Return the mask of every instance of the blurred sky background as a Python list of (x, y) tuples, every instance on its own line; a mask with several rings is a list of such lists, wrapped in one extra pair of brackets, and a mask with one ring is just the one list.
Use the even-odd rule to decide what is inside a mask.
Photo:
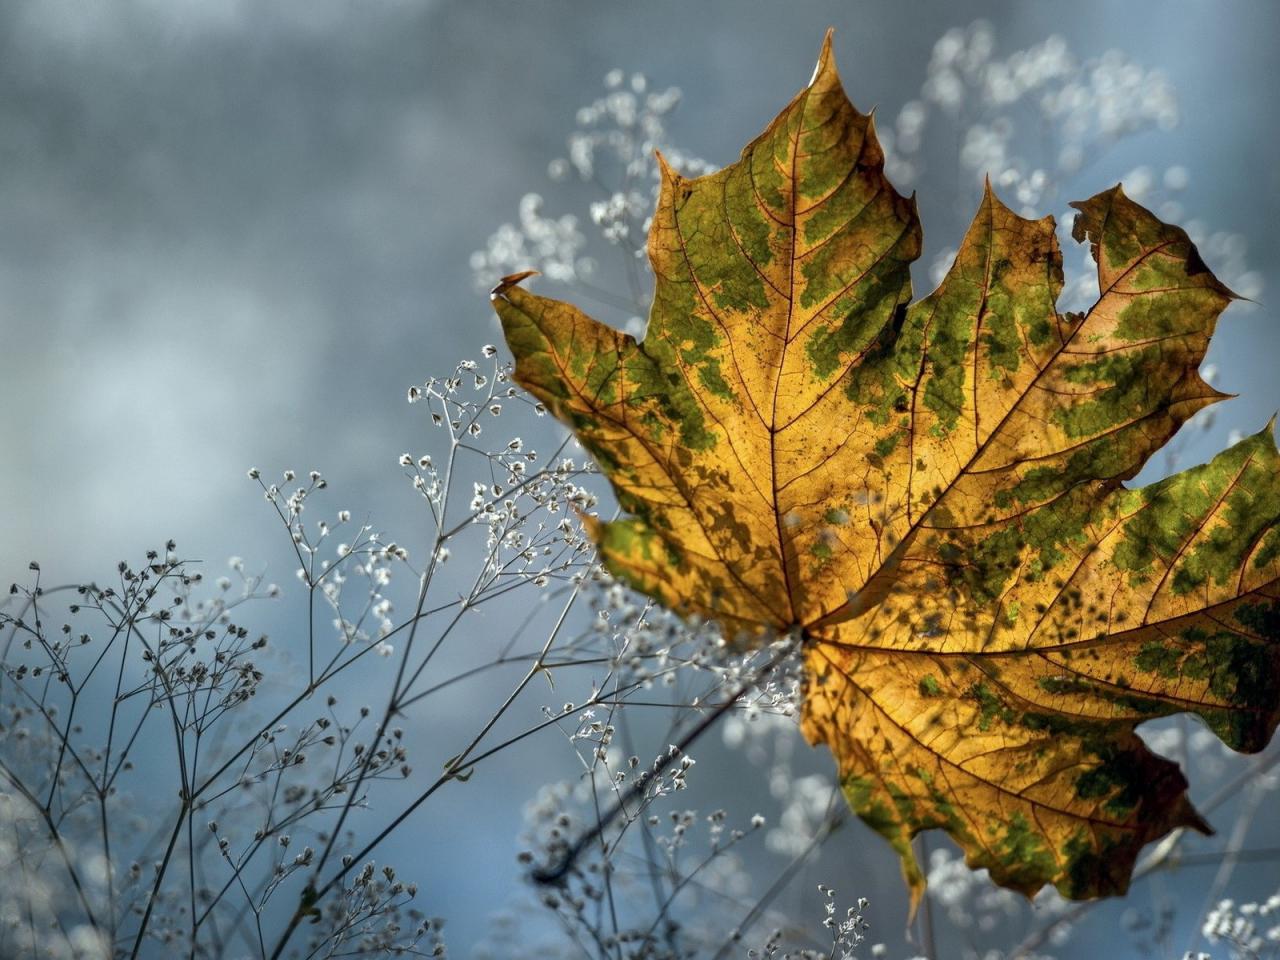
[[(530, 189), (543, 193), (548, 213), (584, 213), (580, 188), (547, 180), (547, 162), (563, 154), (576, 109), (598, 96), (610, 68), (644, 72), (655, 87), (679, 86), (685, 96), (667, 126), (672, 142), (718, 166), (730, 161), (809, 77), (825, 27), (835, 26), (839, 69), (854, 103), (889, 119), (918, 94), (936, 39), (980, 16), (994, 25), (1001, 55), (1060, 33), (1080, 60), (1120, 47), (1134, 63), (1163, 70), (1177, 91), (1179, 126), (1129, 137), (1071, 182), (1071, 192), (1039, 212), (1062, 214), (1066, 202), (1108, 187), (1141, 163), (1190, 173), (1178, 202), (1211, 229), (1239, 234), (1261, 291), (1256, 307), (1226, 313), (1211, 351), (1219, 388), (1237, 394), (1186, 449), (1187, 463), (1208, 459), (1234, 431), (1255, 432), (1280, 405), (1280, 173), (1277, 99), (1280, 5), (1267, 2), (804, 2), (651, 2), (323, 0), (262, 4), (239, 0), (8, 0), (0, 5), (0, 580), (17, 578), (38, 558), (53, 581), (95, 577), (167, 538), (219, 569), (232, 553), (284, 583), (293, 579), (286, 541), (244, 470), (322, 469), (332, 485), (331, 504), (367, 516), (410, 546), (427, 522), (396, 461), (401, 452), (430, 450), (422, 413), (405, 405), (405, 389), (500, 340), (485, 296), (474, 287), (469, 259)], [(508, 771), (472, 788), (456, 809), (486, 826), (425, 844), (419, 878), (459, 949), (481, 936), (485, 915), (520, 885), (513, 854), (520, 804), (548, 775), (534, 746)], [(918, 177), (926, 250), (915, 276), (917, 296), (929, 291), (929, 258), (958, 241), (977, 188), (940, 172)], [(893, 897), (896, 869), (880, 850), (864, 869), (851, 848), (844, 866)]]

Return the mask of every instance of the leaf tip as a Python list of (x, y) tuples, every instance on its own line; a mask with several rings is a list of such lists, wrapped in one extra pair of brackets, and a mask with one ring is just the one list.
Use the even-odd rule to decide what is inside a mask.
[(983, 193), (981, 202), (979, 206), (979, 212), (991, 216), (998, 213), (1005, 213), (1017, 216), (1000, 198), (992, 185), (989, 173), (984, 175)]
[(1214, 836), (1216, 831), (1191, 804), (1187, 801), (1182, 821), (1179, 825), (1192, 829), (1204, 836)]
[[(1046, 214), (1038, 218), (1025, 217), (1003, 201), (993, 187), (988, 173), (984, 177), (983, 199), (979, 209), (989, 208), (990, 211), (1013, 219), (1021, 223), (1037, 225), (1040, 229), (1049, 235), (1049, 241), (1055, 250), (1057, 249), (1056, 230), (1056, 221), (1052, 214)], [(1070, 205), (1082, 210), (1080, 203), (1074, 203)]]
[(1002, 212), (1008, 210), (1007, 206), (1000, 200), (992, 185), (989, 173), (984, 175), (983, 194), (979, 209), (980, 213), (985, 212), (989, 217), (997, 212)]
[(680, 178), (680, 174), (672, 168), (660, 150), (654, 149), (654, 156), (658, 164), (661, 181), (664, 184), (677, 182)]
[(819, 57), (807, 86), (813, 87), (824, 74), (835, 71), (833, 48), (834, 27), (828, 27), (824, 35)]
[[(1100, 239), (1101, 224), (1104, 222), (1106, 214), (1117, 199), (1125, 199), (1121, 183), (1117, 183), (1112, 188), (1100, 192), (1085, 200), (1069, 202), (1069, 206), (1078, 211), (1072, 226), (1072, 238), (1078, 243), (1083, 243), (1093, 234), (1091, 242), (1096, 246)], [(1095, 260), (1098, 253), (1094, 250)]]
[(522, 281), (530, 277), (540, 275), (540, 272), (535, 270), (528, 270), (505, 276), (504, 276), (490, 292), (490, 300), (494, 301), (502, 297), (507, 290), (517, 285)]
[(1272, 414), (1263, 428), (1260, 432), (1263, 437), (1270, 441), (1272, 448), (1276, 450), (1276, 428), (1278, 417), (1280, 417), (1280, 411), (1272, 412)]
[(908, 903), (907, 922), (909, 928), (914, 922), (917, 912), (926, 893), (927, 883), (925, 876), (913, 851), (909, 847), (907, 851), (901, 855), (902, 872), (908, 888), (909, 899)]

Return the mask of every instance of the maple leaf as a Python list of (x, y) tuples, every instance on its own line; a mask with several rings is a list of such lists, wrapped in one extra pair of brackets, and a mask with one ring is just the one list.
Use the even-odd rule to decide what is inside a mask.
[(998, 883), (1030, 895), (1048, 882), (1073, 899), (1123, 893), (1141, 847), (1177, 827), (1209, 829), (1188, 800), (1178, 765), (1151, 753), (1133, 731), (1143, 720), (1192, 711), (1232, 749), (1260, 751), (1280, 720), (1280, 462), (1270, 426), (1202, 465), (1137, 490), (1123, 486), (1193, 413), (1221, 398), (1197, 373), (1217, 317), (1232, 298), (1180, 228), (1161, 222), (1116, 187), (1077, 205), (1074, 238), (1091, 244), (1102, 294), (1085, 316), (1056, 312), (1063, 272), (1052, 219), (1023, 220), (987, 190), (950, 271), (936, 291), (911, 306), (909, 266), (922, 249), (916, 206), (887, 182), (871, 118), (858, 112), (842, 92), (828, 37), (813, 79), (730, 167), (690, 181), (665, 166), (648, 248), (657, 284), (648, 330), (641, 343), (566, 304), (528, 293), (510, 276), (492, 294), (516, 362), (515, 378), (574, 431), (611, 481), (626, 519), (589, 525), (605, 565), (618, 578), (676, 610), (718, 620), (731, 635), (798, 632), (805, 656), (804, 734), (833, 751), (851, 808), (897, 849), (916, 899), (924, 883), (909, 842), (921, 829), (942, 828)]

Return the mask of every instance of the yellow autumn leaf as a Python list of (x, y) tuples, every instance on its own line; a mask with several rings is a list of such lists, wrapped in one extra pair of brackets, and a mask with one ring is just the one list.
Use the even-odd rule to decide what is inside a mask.
[(950, 271), (936, 291), (912, 305), (909, 268), (922, 249), (916, 206), (888, 183), (871, 119), (855, 110), (840, 86), (828, 34), (814, 78), (730, 167), (691, 181), (664, 167), (648, 248), (657, 284), (647, 333), (641, 342), (506, 278), (492, 294), (522, 384), (573, 430), (610, 479), (626, 518), (590, 528), (613, 575), (676, 610), (716, 620), (742, 643), (792, 631), (801, 638), (806, 673), (803, 732), (831, 749), (851, 808), (896, 848), (915, 896), (924, 884), (909, 843), (922, 829), (943, 828), (999, 884), (1031, 894), (1048, 882), (1074, 899), (1124, 892), (1140, 848), (1178, 826), (1208, 829), (1189, 801), (1179, 767), (1147, 750), (1133, 729), (1147, 718), (1194, 712), (1231, 748), (1254, 752), (1267, 744), (1280, 718), (1280, 463), (1270, 425), (1205, 464), (1138, 490), (1123, 486), (1193, 413), (1222, 397), (1197, 374), (1216, 320), (1232, 296), (1204, 264), (1183, 229), (1161, 222), (1116, 187), (1076, 205), (1075, 239), (1092, 244), (1101, 295), (1085, 316), (1057, 313), (1063, 271), (1052, 219), (1023, 220), (987, 190)]

